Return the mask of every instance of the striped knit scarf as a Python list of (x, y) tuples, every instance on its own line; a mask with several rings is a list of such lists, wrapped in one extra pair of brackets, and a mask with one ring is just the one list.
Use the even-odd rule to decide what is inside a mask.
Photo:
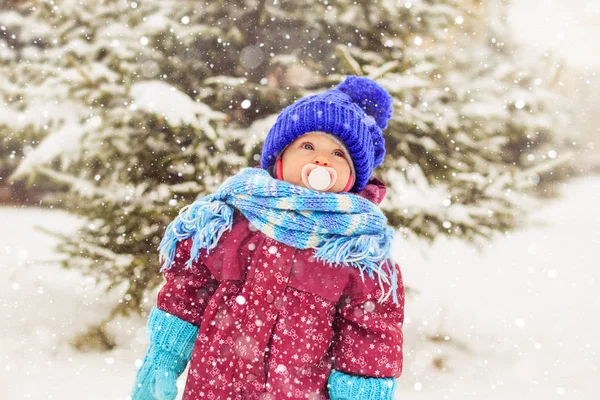
[[(375, 204), (355, 194), (324, 192), (309, 189), (271, 177), (267, 171), (259, 168), (244, 168), (236, 175), (225, 181), (216, 192), (198, 199), (181, 209), (178, 216), (168, 226), (159, 247), (162, 264), (161, 271), (170, 268), (173, 262), (177, 242), (192, 237), (192, 246), (187, 268), (199, 258), (200, 248), (208, 252), (215, 247), (222, 234), (232, 228), (234, 208), (239, 210), (257, 229), (270, 238), (299, 249), (315, 248), (315, 259), (337, 266), (341, 264), (359, 269), (363, 280), (365, 271), (370, 278), (377, 276), (382, 292), (381, 302), (391, 295), (397, 304), (397, 270), (390, 251), (394, 230), (387, 225), (387, 219)], [(383, 283), (391, 288), (387, 293), (383, 290)]]

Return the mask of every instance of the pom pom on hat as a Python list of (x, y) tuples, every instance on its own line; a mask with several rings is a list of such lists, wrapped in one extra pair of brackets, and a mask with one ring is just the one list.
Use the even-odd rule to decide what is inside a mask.
[(337, 86), (337, 89), (345, 93), (370, 116), (372, 116), (377, 124), (382, 130), (387, 128), (388, 121), (392, 118), (392, 107), (393, 99), (386, 90), (370, 79), (365, 77), (352, 76), (348, 76), (342, 83)]

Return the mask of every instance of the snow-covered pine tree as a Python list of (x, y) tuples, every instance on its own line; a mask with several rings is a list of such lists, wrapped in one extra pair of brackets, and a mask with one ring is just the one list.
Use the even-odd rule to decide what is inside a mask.
[(224, 129), (226, 114), (212, 109), (194, 96), (219, 96), (216, 90), (200, 83), (209, 77), (204, 71), (211, 68), (195, 52), (185, 55), (190, 50), (181, 38), (190, 41), (202, 34), (204, 27), (181, 22), (184, 16), (178, 16), (179, 2), (146, 2), (142, 3), (89, 1), (19, 3), (16, 10), (0, 14), (0, 23), (18, 45), (11, 62), (1, 72), (12, 84), (13, 109), (15, 120), (27, 121), (30, 126), (42, 125), (50, 132), (45, 140), (28, 153), (12, 177), (37, 176), (36, 184), (51, 179), (61, 185), (68, 185), (71, 192), (48, 195), (45, 202), (63, 208), (83, 217), (85, 223), (74, 236), (63, 236), (58, 251), (68, 255), (62, 262), (65, 267), (78, 270), (93, 277), (110, 292), (115, 290), (123, 296), (107, 317), (91, 329), (92, 337), (99, 338), (101, 346), (110, 347), (111, 340), (103, 331), (103, 326), (117, 315), (140, 311), (148, 289), (160, 284), (156, 249), (165, 227), (180, 207), (198, 194), (210, 191), (235, 168), (249, 163), (243, 156), (245, 145)]
[[(0, 93), (2, 97), (0, 111), (0, 203), (8, 201), (17, 201), (21, 203), (33, 202), (36, 196), (31, 189), (26, 189), (25, 181), (8, 183), (8, 177), (17, 167), (22, 155), (37, 145), (45, 135), (43, 127), (38, 124), (27, 123), (15, 110), (21, 107), (20, 98), (14, 84), (9, 75), (4, 73), (14, 67), (14, 56), (21, 51), (21, 44), (4, 26), (0, 26), (0, 67), (3, 72), (0, 76)], [(0, 13), (10, 9), (11, 3), (0, 3)], [(56, 186), (51, 184), (45, 186), (46, 190)], [(39, 186), (44, 188), (45, 184), (40, 182)]]
[[(562, 57), (549, 51), (537, 53), (519, 43), (518, 32), (513, 32), (508, 24), (508, 11), (513, 2), (509, 0), (491, 0), (485, 5), (486, 17), (481, 20), (485, 22), (486, 34), (479, 58), (485, 62), (475, 69), (477, 74), (492, 83), (501, 82), (495, 93), (502, 93), (505, 99), (517, 99), (507, 103), (507, 110), (510, 114), (509, 129), (519, 134), (511, 135), (505, 148), (510, 156), (504, 160), (527, 173), (526, 178), (532, 183), (535, 195), (544, 198), (558, 197), (558, 193), (555, 189), (556, 183), (580, 172), (575, 163), (568, 163), (583, 150), (583, 143), (574, 142), (573, 121), (577, 120), (577, 112), (571, 99), (572, 93), (564, 83), (567, 67)], [(465, 52), (462, 61), (463, 66), (478, 58), (476, 54)]]
[[(406, 57), (411, 60), (411, 68), (390, 69), (379, 79), (400, 102), (391, 124), (392, 133), (387, 144), (390, 151), (395, 148), (399, 157), (388, 157), (387, 181), (394, 182), (395, 197), (404, 205), (388, 210), (393, 223), (431, 240), (441, 234), (463, 237), (469, 241), (481, 244), (495, 234), (514, 230), (528, 210), (526, 197), (540, 194), (532, 191), (544, 175), (560, 170), (570, 155), (558, 157), (556, 150), (568, 123), (565, 112), (565, 99), (552, 89), (557, 69), (553, 60), (534, 54), (524, 55), (502, 19), (506, 4), (492, 2), (485, 7), (474, 7), (455, 14), (452, 28), (436, 32), (437, 37), (413, 34), (414, 45), (425, 46), (427, 51), (417, 51), (412, 47), (406, 48)], [(417, 188), (419, 193), (406, 195), (406, 188)], [(371, 74), (372, 63), (366, 71)]]
[[(3, 48), (12, 49), (10, 61), (2, 66), (1, 76), (7, 76), (16, 101), (5, 104), (27, 119), (33, 109), (38, 116), (36, 123), (47, 127), (48, 137), (25, 157), (12, 178), (31, 176), (48, 177), (71, 187), (67, 195), (49, 196), (47, 200), (81, 216), (85, 223), (75, 236), (64, 238), (59, 250), (69, 255), (63, 265), (94, 277), (107, 288), (122, 295), (113, 312), (95, 328), (102, 335), (104, 325), (117, 315), (140, 311), (149, 291), (161, 283), (156, 249), (166, 226), (182, 206), (214, 190), (222, 180), (243, 166), (258, 164), (261, 142), (281, 109), (301, 97), (330, 88), (349, 74), (367, 75), (384, 85), (395, 98), (395, 113), (386, 134), (388, 154), (385, 167), (378, 170), (393, 192), (384, 206), (392, 222), (406, 233), (431, 240), (442, 233), (473, 241), (518, 226), (518, 197), (509, 195), (523, 192), (531, 181), (519, 179), (531, 173), (506, 162), (514, 157), (506, 143), (510, 138), (523, 136), (532, 122), (524, 117), (522, 130), (514, 130), (508, 125), (521, 108), (512, 109), (515, 100), (508, 89), (496, 92), (501, 80), (490, 67), (488, 78), (480, 77), (482, 58), (468, 66), (460, 65), (461, 46), (478, 46), (457, 39), (473, 27), (456, 21), (481, 18), (478, 7), (467, 1), (337, 1), (310, 1), (248, 0), (203, 2), (189, 1), (72, 1), (20, 2), (13, 11), (0, 14)], [(534, 91), (526, 104), (543, 103), (543, 96)], [(533, 111), (542, 119), (549, 111), (541, 107)], [(505, 87), (519, 86), (506, 77)], [(552, 126), (543, 140), (551, 140)]]

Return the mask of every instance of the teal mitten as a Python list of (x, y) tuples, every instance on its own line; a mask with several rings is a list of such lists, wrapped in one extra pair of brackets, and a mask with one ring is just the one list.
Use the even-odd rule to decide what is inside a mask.
[(395, 378), (370, 378), (348, 375), (336, 370), (332, 370), (328, 380), (328, 389), (331, 400), (349, 400), (353, 399), (360, 400), (393, 400), (393, 398), (396, 382)]
[(131, 400), (174, 400), (177, 393), (176, 381), (184, 370), (190, 358), (198, 331), (197, 327), (155, 307), (151, 311), (148, 323), (148, 333), (150, 341), (150, 345), (141, 366), (136, 375), (136, 380)]

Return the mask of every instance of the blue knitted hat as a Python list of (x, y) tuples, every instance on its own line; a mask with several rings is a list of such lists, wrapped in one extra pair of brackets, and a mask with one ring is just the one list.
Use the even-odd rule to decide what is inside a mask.
[(261, 166), (264, 170), (272, 167), (284, 149), (297, 138), (308, 132), (321, 131), (331, 134), (340, 139), (350, 154), (356, 173), (355, 182), (350, 191), (361, 191), (369, 181), (373, 169), (382, 163), (385, 155), (385, 143), (382, 133), (391, 117), (393, 100), (387, 91), (374, 81), (366, 77), (348, 76), (340, 85), (321, 94), (313, 95), (300, 99), (283, 110), (268, 133), (262, 151)]

